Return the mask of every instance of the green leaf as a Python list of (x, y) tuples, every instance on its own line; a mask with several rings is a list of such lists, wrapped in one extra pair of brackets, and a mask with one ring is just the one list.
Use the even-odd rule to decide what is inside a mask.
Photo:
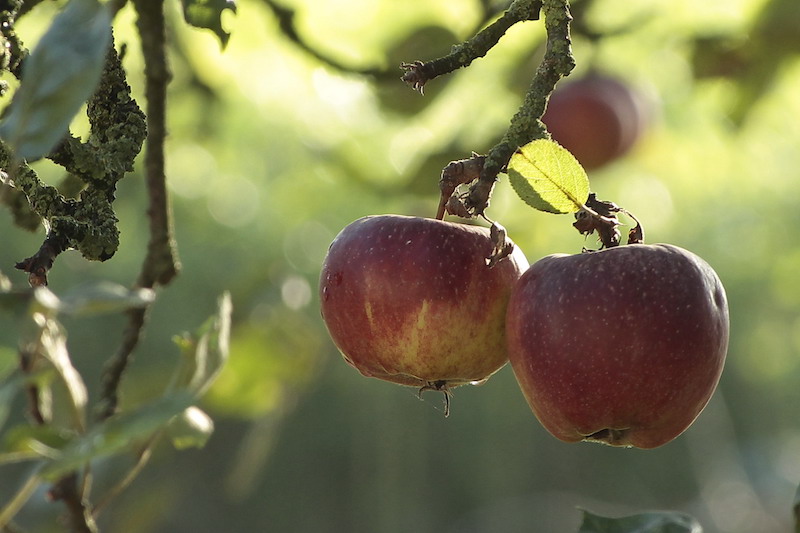
[(4, 346), (0, 346), (0, 380), (4, 379), (19, 367), (19, 360), (16, 351)]
[[(12, 375), (7, 379), (0, 383), (0, 430), (7, 420), (10, 413), (11, 404), (14, 397), (17, 394), (27, 385), (34, 384), (40, 387), (45, 387), (51, 382), (54, 376), (52, 369), (35, 372), (27, 375), (19, 373)], [(11, 351), (0, 350), (0, 357)], [(16, 362), (17, 355), (13, 354)]]
[(230, 339), (230, 320), (232, 309), (230, 294), (226, 292), (219, 299), (217, 313), (211, 317), (192, 335), (185, 335), (175, 340), (181, 348), (181, 362), (178, 367), (171, 383), (171, 389), (187, 389), (194, 392), (198, 398), (202, 396), (218, 375), (228, 358)]
[(24, 376), (17, 375), (1, 383), (0, 384), (0, 428), (1, 430), (9, 416), (12, 400), (25, 383)]
[(115, 416), (96, 426), (89, 432), (64, 447), (56, 457), (45, 463), (40, 473), (46, 480), (54, 481), (69, 472), (80, 468), (88, 462), (94, 459), (122, 452), (135, 446), (161, 429), (174, 417), (189, 407), (195, 399), (189, 391), (182, 391), (162, 397), (135, 410)]
[(698, 521), (687, 514), (675, 512), (652, 512), (617, 518), (611, 518), (595, 515), (583, 509), (583, 520), (578, 533), (702, 533), (702, 528)]
[(82, 378), (71, 362), (66, 343), (66, 334), (61, 325), (54, 319), (37, 313), (34, 318), (35, 323), (40, 327), (39, 335), (35, 341), (35, 346), (29, 346), (27, 349), (42, 356), (51, 363), (66, 391), (67, 398), (70, 402), (68, 406), (74, 428), (82, 432), (86, 424), (86, 406), (88, 399), (87, 390)]
[(93, 93), (99, 81), (107, 52), (111, 41), (111, 16), (107, 7), (96, 0), (71, 0), (62, 12), (56, 16), (36, 47), (26, 59), (23, 68), (21, 84), (11, 104), (8, 115), (0, 126), (0, 136), (10, 144), (18, 157), (29, 161), (37, 159), (50, 152), (66, 134), (70, 123), (82, 105)]
[(14, 290), (7, 292), (0, 292), (0, 310), (8, 311), (12, 315), (20, 316), (26, 313), (30, 307), (31, 300), (35, 291), (29, 289), (24, 290)]
[(194, 405), (185, 410), (179, 415), (172, 419), (167, 429), (168, 434), (175, 448), (179, 450), (190, 448), (203, 448), (214, 431), (214, 424), (212, 419), (203, 411)]
[(183, 11), (186, 22), (195, 27), (212, 30), (220, 40), (222, 47), (226, 46), (231, 35), (223, 29), (221, 21), (222, 13), (226, 10), (230, 10), (236, 14), (236, 5), (234, 0), (183, 0)]
[(43, 449), (58, 450), (64, 448), (75, 436), (75, 434), (50, 424), (38, 425), (25, 424), (11, 427), (6, 433), (3, 443), (2, 453), (27, 452), (34, 451), (38, 453)]
[(143, 307), (153, 302), (155, 298), (155, 294), (153, 290), (140, 288), (136, 289), (130, 289), (118, 284), (109, 282), (98, 282), (77, 287), (62, 295), (60, 310), (68, 314), (81, 316), (122, 311), (132, 307)]
[(508, 165), (508, 175), (512, 187), (521, 199), (536, 209), (547, 212), (560, 214), (576, 212), (581, 208), (588, 198), (589, 192), (589, 182), (585, 171), (572, 154), (555, 142), (547, 139), (538, 139), (520, 148), (511, 158)]
[(50, 316), (55, 314), (61, 307), (61, 303), (58, 297), (46, 287), (37, 287), (32, 289), (17, 289), (4, 292), (0, 292), (0, 309), (10, 311), (12, 315), (23, 316), (33, 316), (34, 313), (40, 312)]

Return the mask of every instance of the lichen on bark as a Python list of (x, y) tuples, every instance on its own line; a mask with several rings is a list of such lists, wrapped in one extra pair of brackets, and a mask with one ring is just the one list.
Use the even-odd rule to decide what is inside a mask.
[[(13, 156), (4, 145), (0, 145), (0, 167), (6, 170), (8, 184), (25, 194), (31, 210), (43, 220), (48, 233), (45, 242), (37, 253), (19, 263), (17, 267), (34, 275), (30, 268), (36, 266), (41, 270), (36, 275), (39, 283), (46, 282), (46, 274), (58, 254), (69, 248), (76, 249), (85, 259), (93, 261), (105, 261), (114, 255), (119, 245), (118, 220), (113, 209), (117, 182), (133, 169), (134, 160), (141, 151), (147, 132), (145, 116), (133, 98), (119, 55), (112, 45), (109, 49), (100, 83), (87, 104), (87, 114), (90, 125), (90, 134), (85, 142), (68, 134), (47, 157), (62, 167), (82, 184), (77, 198), (66, 197), (54, 186), (43, 183), (32, 169), (24, 163), (14, 163)], [(46, 265), (45, 271), (41, 272), (42, 265)]]

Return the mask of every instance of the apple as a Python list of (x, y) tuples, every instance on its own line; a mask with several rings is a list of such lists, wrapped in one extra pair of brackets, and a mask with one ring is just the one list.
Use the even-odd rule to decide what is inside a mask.
[(551, 96), (545, 113), (542, 119), (553, 139), (573, 154), (580, 163), (588, 170), (599, 168), (625, 155), (640, 137), (645, 127), (646, 115), (642, 97), (627, 84), (613, 77), (597, 73), (592, 73), (555, 90)]
[(509, 358), (520, 387), (536, 417), (551, 434), (564, 441), (597, 441), (616, 446), (653, 448), (669, 442), (688, 428), (708, 402), (720, 378), (728, 346), (729, 320), (726, 293), (715, 271), (701, 258), (679, 247), (663, 244), (632, 244), (574, 255), (551, 255), (536, 262), (519, 280), (508, 304), (507, 329)]
[(446, 391), (455, 386), (485, 380), (507, 362), (505, 331), (506, 306), (514, 284), (529, 265), (519, 248), (490, 268), (486, 263), (494, 248), (488, 228), (425, 218), (396, 215), (365, 216), (345, 227), (332, 243), (324, 260), (320, 278), (320, 300), (323, 319), (333, 340), (347, 362), (365, 375), (399, 384)]

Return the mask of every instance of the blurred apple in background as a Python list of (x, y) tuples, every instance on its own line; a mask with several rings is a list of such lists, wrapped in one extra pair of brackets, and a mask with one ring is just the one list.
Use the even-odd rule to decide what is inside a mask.
[(647, 112), (643, 97), (625, 82), (604, 74), (592, 73), (582, 78), (559, 85), (551, 96), (545, 113), (542, 119), (554, 140), (570, 151), (587, 170), (597, 169), (625, 155), (641, 136), (646, 126)]

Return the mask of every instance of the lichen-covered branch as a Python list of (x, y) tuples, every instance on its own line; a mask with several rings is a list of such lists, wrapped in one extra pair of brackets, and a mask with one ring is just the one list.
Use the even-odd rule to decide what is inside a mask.
[[(98, 88), (88, 103), (87, 113), (91, 128), (90, 136), (85, 143), (68, 135), (48, 157), (84, 182), (86, 187), (77, 199), (65, 198), (56, 187), (43, 184), (34, 171), (24, 165), (12, 170), (13, 186), (25, 194), (32, 210), (47, 222), (48, 232), (45, 242), (37, 253), (17, 264), (17, 268), (27, 272), (32, 285), (46, 285), (49, 271), (56, 256), (66, 249), (75, 248), (88, 260), (104, 261), (113, 256), (119, 245), (117, 222), (112, 205), (115, 198), (116, 185), (133, 167), (133, 161), (141, 149), (146, 133), (145, 117), (132, 97), (117, 51), (111, 46), (108, 52), (106, 63)], [(8, 169), (12, 162), (6, 147), (0, 147), (0, 167)]]
[(412, 63), (404, 63), (401, 67), (406, 71), (402, 77), (404, 81), (417, 91), (423, 92), (424, 85), (430, 80), (469, 65), (476, 59), (485, 56), (497, 43), (510, 27), (519, 22), (529, 20), (538, 20), (542, 2), (538, 0), (515, 0), (509, 8), (501, 17), (468, 40), (453, 47), (451, 53), (446, 56), (428, 62), (416, 61)]
[(0, 183), (0, 203), (6, 206), (12, 215), (13, 221), (16, 226), (29, 231), (35, 231), (41, 225), (41, 218), (34, 212), (31, 209), (26, 196), (20, 191), (4, 183)]
[[(15, 21), (23, 5), (22, 0), (0, 0), (0, 46), (0, 70), (4, 70), (8, 71), (16, 77), (19, 78), (21, 70), (21, 64), (26, 52), (21, 43), (16, 33), (15, 26)], [(0, 95), (6, 90), (7, 86), (5, 84), (0, 87)]]
[(547, 37), (546, 49), (543, 59), (535, 74), (531, 85), (520, 108), (514, 116), (506, 133), (499, 143), (489, 151), (480, 177), (471, 187), (465, 203), (472, 213), (478, 215), (482, 214), (488, 206), (492, 190), (498, 174), (504, 170), (514, 152), (520, 147), (535, 139), (549, 137), (541, 118), (544, 113), (549, 96), (553, 91), (557, 82), (571, 72), (575, 65), (571, 49), (570, 26), (571, 17), (568, 0), (543, 0), (542, 5)]

